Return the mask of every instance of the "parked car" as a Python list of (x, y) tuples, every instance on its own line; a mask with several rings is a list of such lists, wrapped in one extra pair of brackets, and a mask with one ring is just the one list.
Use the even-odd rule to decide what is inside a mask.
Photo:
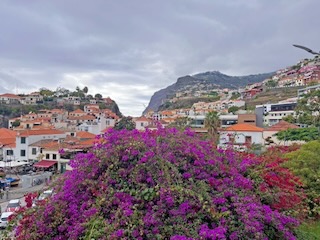
[(21, 207), (21, 201), (18, 199), (13, 199), (11, 200), (10, 200), (8, 204), (5, 212), (11, 212), (18, 211)]
[(0, 221), (0, 228), (6, 228), (8, 224), (8, 218), (14, 213), (12, 212), (5, 212), (1, 214)]
[(32, 205), (33, 207), (37, 205), (37, 202), (44, 200), (52, 196), (53, 194), (53, 190), (51, 189), (49, 190), (47, 190), (40, 194), (38, 198), (35, 199)]

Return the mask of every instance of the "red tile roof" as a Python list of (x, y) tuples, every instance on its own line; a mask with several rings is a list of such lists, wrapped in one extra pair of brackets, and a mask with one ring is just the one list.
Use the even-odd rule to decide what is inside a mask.
[(0, 139), (15, 139), (16, 137), (16, 132), (5, 128), (0, 128)]
[(70, 114), (81, 113), (86, 113), (84, 111), (80, 109), (77, 109), (71, 112), (70, 113)]
[(299, 127), (293, 124), (287, 122), (283, 120), (281, 120), (281, 121), (274, 125), (264, 130), (265, 131), (281, 131), (289, 129), (294, 129), (299, 128)]
[(243, 123), (239, 123), (241, 124), (236, 124), (229, 127), (223, 130), (224, 131), (234, 131), (251, 132), (262, 132), (263, 130), (264, 129), (255, 126)]
[(41, 129), (37, 130), (27, 130), (18, 132), (18, 134), (16, 134), (24, 137), (34, 135), (51, 135), (58, 134), (62, 134), (65, 132), (55, 129)]
[(146, 122), (152, 121), (144, 116), (142, 116), (137, 118), (136, 117), (135, 121), (148, 121)]
[(77, 138), (86, 139), (95, 139), (96, 135), (85, 131), (79, 131), (81, 132), (76, 132), (76, 136)]
[(1, 94), (0, 97), (5, 97), (9, 98), (20, 99), (21, 97), (14, 94), (6, 93), (5, 94)]

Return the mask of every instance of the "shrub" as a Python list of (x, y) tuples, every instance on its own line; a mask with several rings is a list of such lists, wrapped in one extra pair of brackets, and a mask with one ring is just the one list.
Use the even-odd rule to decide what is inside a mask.
[(200, 141), (191, 131), (180, 132), (174, 129), (159, 129), (155, 131), (148, 130), (144, 132), (123, 130), (117, 131), (111, 129), (100, 139), (91, 153), (77, 155), (71, 163), (74, 170), (66, 174), (55, 189), (57, 193), (52, 200), (43, 205), (25, 212), (16, 229), (16, 239), (159, 239), (294, 239), (293, 228), (298, 224), (296, 220), (281, 213), (262, 203), (255, 188), (255, 184), (248, 175), (248, 171), (256, 164), (255, 160), (248, 157), (240, 159), (234, 151), (215, 151), (210, 142)]

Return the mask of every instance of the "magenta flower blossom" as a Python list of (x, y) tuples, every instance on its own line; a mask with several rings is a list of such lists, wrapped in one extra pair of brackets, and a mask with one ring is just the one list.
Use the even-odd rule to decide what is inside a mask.
[(205, 239), (294, 239), (293, 228), (299, 224), (295, 219), (273, 210), (261, 200), (256, 184), (248, 174), (258, 162), (251, 158), (240, 159), (236, 152), (229, 150), (225, 151), (213, 149), (212, 143), (200, 140), (190, 129), (183, 133), (175, 129), (159, 129), (155, 131), (148, 130), (144, 132), (124, 130), (120, 131), (108, 130), (91, 151), (85, 154), (79, 154), (71, 161), (72, 171), (66, 173), (56, 184), (56, 193), (51, 200), (33, 210), (25, 213), (16, 228), (16, 239), (21, 240), (27, 236), (29, 240), (42, 239), (109, 239), (161, 239), (182, 240)]

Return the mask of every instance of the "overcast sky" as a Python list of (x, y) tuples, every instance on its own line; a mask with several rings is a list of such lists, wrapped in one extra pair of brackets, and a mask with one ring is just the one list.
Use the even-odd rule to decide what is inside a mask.
[(59, 86), (73, 90), (78, 86), (82, 88), (88, 86), (90, 94), (100, 93), (105, 97), (109, 96), (117, 102), (122, 113), (126, 115), (140, 116), (154, 92), (175, 82), (178, 77), (199, 72), (218, 70), (228, 75), (242, 75), (269, 72), (294, 64), (301, 59), (311, 57), (307, 52), (293, 47), (292, 44), (301, 44), (320, 51), (320, 20), (319, 16), (320, 0), (162, 0), (93, 0), (89, 1), (69, 0), (27, 0), (8, 0), (0, 2), (0, 92), (25, 93), (44, 87), (54, 90)]

